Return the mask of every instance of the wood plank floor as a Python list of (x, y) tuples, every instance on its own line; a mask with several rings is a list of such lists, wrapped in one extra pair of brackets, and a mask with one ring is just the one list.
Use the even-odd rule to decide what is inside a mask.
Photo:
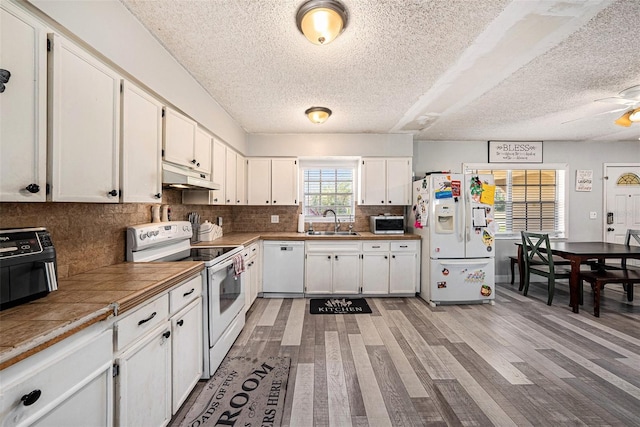
[[(287, 356), (292, 359), (282, 425), (295, 427), (330, 426), (538, 426), (543, 425), (640, 426), (640, 302), (628, 303), (619, 287), (611, 286), (604, 291), (600, 319), (592, 316), (591, 290), (585, 290), (585, 304), (577, 316), (569, 310), (567, 286), (559, 283), (553, 306), (546, 306), (546, 290), (542, 284), (533, 283), (527, 298), (517, 291), (517, 285), (498, 284), (495, 305), (430, 306), (418, 298), (366, 298), (374, 313), (350, 315), (309, 315), (309, 299), (258, 299), (248, 313), (246, 326), (228, 355), (262, 354), (268, 356)], [(205, 382), (201, 381), (172, 423), (178, 424)]]

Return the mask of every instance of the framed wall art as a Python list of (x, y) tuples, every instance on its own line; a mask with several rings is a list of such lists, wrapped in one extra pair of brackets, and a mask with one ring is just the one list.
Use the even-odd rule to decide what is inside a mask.
[(489, 145), (488, 150), (488, 163), (543, 163), (543, 141), (488, 141)]

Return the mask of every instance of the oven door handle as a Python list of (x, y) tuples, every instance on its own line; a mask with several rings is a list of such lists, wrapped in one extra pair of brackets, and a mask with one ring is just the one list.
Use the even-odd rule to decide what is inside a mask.
[(233, 258), (230, 259), (221, 263), (210, 267), (210, 273), (212, 273), (212, 274), (225, 269), (228, 268), (233, 268)]

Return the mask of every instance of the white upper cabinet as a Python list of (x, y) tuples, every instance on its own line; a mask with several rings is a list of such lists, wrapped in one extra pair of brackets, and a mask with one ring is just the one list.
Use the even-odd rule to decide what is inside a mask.
[(50, 35), (51, 52), (50, 57), (50, 120), (49, 127), (51, 147), (49, 159), (50, 170), (51, 201), (119, 203), (119, 161), (120, 107), (120, 76), (95, 58), (68, 40), (58, 35)]
[(267, 158), (249, 158), (247, 162), (247, 197), (249, 205), (271, 205), (271, 159)]
[(212, 181), (220, 186), (220, 190), (210, 190), (210, 204), (225, 204), (226, 200), (225, 198), (226, 160), (226, 146), (220, 141), (214, 138), (213, 142), (212, 171)]
[(201, 128), (197, 127), (196, 131), (194, 145), (194, 159), (196, 159), (196, 163), (194, 169), (199, 172), (209, 175), (211, 174), (212, 160), (212, 146), (213, 136)]
[(298, 205), (298, 166), (297, 159), (293, 158), (274, 158), (271, 162), (271, 192), (273, 205)]
[(382, 205), (386, 204), (386, 161), (383, 159), (370, 159), (362, 159), (361, 180), (361, 191), (360, 204), (365, 205)]
[(195, 156), (194, 150), (197, 126), (197, 123), (184, 115), (170, 108), (166, 108), (164, 120), (164, 160), (173, 163), (191, 168), (195, 168), (198, 162)]
[(391, 158), (386, 160), (386, 173), (387, 205), (411, 205), (412, 162), (411, 158)]
[(47, 42), (46, 29), (39, 23), (8, 3), (2, 2), (0, 12), (0, 67), (11, 73), (4, 92), (0, 94), (0, 173), (0, 201), (15, 201), (44, 202), (46, 198), (46, 148)]
[(298, 205), (298, 166), (296, 158), (249, 158), (247, 164), (247, 197), (249, 205)]
[(411, 205), (411, 200), (410, 187), (412, 176), (412, 162), (411, 158), (363, 158), (361, 166), (361, 192), (359, 200), (361, 205)]
[(236, 170), (236, 204), (243, 205), (247, 205), (246, 188), (246, 178), (247, 162), (245, 157), (237, 153)]
[(165, 108), (164, 129), (164, 160), (178, 165), (185, 166), (198, 172), (209, 175), (211, 174), (211, 163), (212, 143), (213, 137), (203, 129), (198, 127), (197, 122), (182, 114), (170, 108)]
[(123, 85), (122, 114), (122, 201), (129, 203), (151, 203), (158, 202), (162, 197), (161, 168), (162, 159), (161, 155), (162, 143), (162, 113), (163, 105), (153, 97), (129, 82), (124, 81)]
[(226, 204), (236, 204), (236, 197), (237, 193), (236, 188), (237, 178), (236, 174), (237, 170), (237, 153), (229, 148), (226, 148), (225, 163), (225, 196)]

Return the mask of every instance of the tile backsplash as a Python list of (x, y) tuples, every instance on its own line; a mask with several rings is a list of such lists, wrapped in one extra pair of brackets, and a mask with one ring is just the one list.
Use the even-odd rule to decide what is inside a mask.
[[(116, 264), (125, 261), (126, 226), (151, 222), (151, 204), (137, 203), (105, 204), (89, 203), (16, 203), (2, 202), (0, 206), (0, 228), (45, 227), (51, 234), (56, 249), (59, 278), (64, 278), (100, 267)], [(187, 220), (188, 212), (196, 212), (200, 214), (202, 221), (207, 220), (215, 223), (217, 217), (223, 217), (223, 233), (238, 232), (271, 231), (293, 232), (297, 231), (297, 219), (302, 207), (296, 206), (238, 206), (182, 205), (181, 200), (181, 192), (177, 190), (164, 190), (163, 203), (171, 206), (171, 220)], [(402, 215), (405, 207), (369, 206), (357, 206), (354, 225), (354, 231), (369, 231), (369, 216), (384, 212)], [(332, 223), (314, 223), (315, 230), (322, 230), (332, 228)], [(271, 223), (271, 215), (279, 215), (279, 223)]]

